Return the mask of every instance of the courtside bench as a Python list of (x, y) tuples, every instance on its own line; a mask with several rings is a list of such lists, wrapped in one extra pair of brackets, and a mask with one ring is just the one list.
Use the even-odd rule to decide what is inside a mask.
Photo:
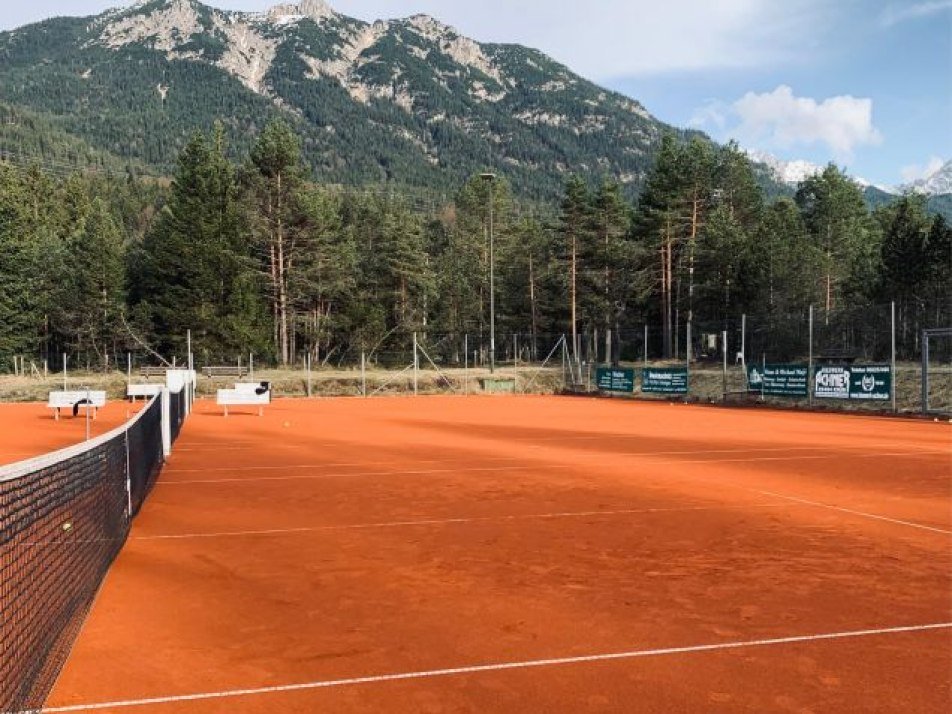
[(55, 419), (59, 419), (60, 409), (65, 408), (78, 411), (78, 408), (93, 409), (93, 418), (95, 418), (98, 408), (104, 407), (106, 402), (106, 391), (79, 390), (77, 391), (56, 391), (50, 392), (47, 407), (54, 410)]
[(164, 377), (168, 368), (166, 367), (148, 366), (144, 366), (139, 369), (140, 376), (147, 378), (160, 377)]
[(224, 416), (229, 416), (229, 406), (258, 406), (258, 416), (263, 416), (263, 406), (271, 403), (271, 395), (270, 384), (266, 382), (253, 382), (249, 383), (236, 383), (234, 389), (218, 389), (217, 394), (217, 404), (224, 407)]

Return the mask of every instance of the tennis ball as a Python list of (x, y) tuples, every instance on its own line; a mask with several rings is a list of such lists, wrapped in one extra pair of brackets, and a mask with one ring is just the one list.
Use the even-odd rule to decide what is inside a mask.
[(72, 529), (72, 524), (69, 522), (65, 522), (62, 527), (63, 531), (68, 531)]

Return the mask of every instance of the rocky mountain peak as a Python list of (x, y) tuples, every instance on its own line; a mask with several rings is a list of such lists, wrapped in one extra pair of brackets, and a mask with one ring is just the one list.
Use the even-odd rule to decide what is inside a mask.
[(323, 0), (302, 0), (298, 4), (286, 3), (277, 5), (267, 10), (267, 18), (278, 23), (288, 18), (306, 17), (318, 22), (330, 17), (334, 17), (338, 14)]

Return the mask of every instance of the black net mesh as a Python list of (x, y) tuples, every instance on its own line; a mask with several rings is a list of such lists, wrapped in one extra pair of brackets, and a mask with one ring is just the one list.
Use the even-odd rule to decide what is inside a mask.
[(34, 460), (0, 470), (0, 711), (40, 710), (52, 687), (108, 569), (128, 536), (131, 514), (137, 513), (157, 476), (163, 460), (161, 429), (161, 399), (155, 398), (128, 428), (97, 440), (86, 448), (76, 447), (54, 461)]

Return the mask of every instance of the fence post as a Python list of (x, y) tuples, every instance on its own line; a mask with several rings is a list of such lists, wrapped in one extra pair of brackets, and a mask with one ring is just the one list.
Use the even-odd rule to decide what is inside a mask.
[(514, 383), (513, 392), (518, 393), (518, 363), (519, 359), (518, 344), (518, 334), (513, 333), (513, 345), (514, 365), (513, 372), (514, 376), (513, 379)]
[(252, 352), (249, 352), (249, 381), (254, 382), (254, 357)]
[(361, 393), (364, 398), (368, 397), (367, 396), (366, 375), (366, 356), (364, 351), (362, 349), (361, 354)]
[(921, 340), (921, 408), (923, 416), (928, 414), (928, 402), (929, 380), (928, 372), (929, 354), (929, 337), (927, 331), (923, 329)]
[(895, 312), (895, 301), (891, 301), (891, 306), (891, 396), (892, 410), (895, 414), (898, 411), (897, 406), (897, 381), (898, 377), (896, 361), (896, 335)]
[(727, 378), (728, 352), (727, 336), (728, 334), (725, 329), (722, 333), (722, 350), (723, 354), (722, 377), (723, 394), (722, 401), (726, 401), (728, 388)]
[(808, 351), (808, 368), (807, 381), (808, 403), (811, 407), (813, 404), (813, 330), (814, 320), (813, 305), (809, 306)]
[(66, 391), (67, 389), (67, 356), (65, 351), (62, 356), (63, 368), (63, 390)]
[(686, 370), (688, 382), (688, 393), (685, 400), (689, 399), (690, 393), (690, 371), (691, 365), (692, 345), (691, 341), (692, 337), (692, 323), (690, 319), (686, 324)]
[(741, 330), (741, 347), (740, 351), (742, 364), (744, 366), (746, 374), (746, 313), (742, 313)]
[(464, 334), (464, 367), (463, 376), (464, 396), (468, 395), (468, 334)]
[(646, 369), (648, 365), (648, 326), (645, 322), (644, 329), (643, 354), (643, 365)]
[(312, 395), (312, 385), (311, 362), (311, 355), (309, 350), (305, 358), (305, 365), (307, 388), (307, 396), (310, 398)]
[(413, 384), (414, 396), (418, 395), (418, 365), (417, 342), (417, 334), (415, 331), (413, 334)]

